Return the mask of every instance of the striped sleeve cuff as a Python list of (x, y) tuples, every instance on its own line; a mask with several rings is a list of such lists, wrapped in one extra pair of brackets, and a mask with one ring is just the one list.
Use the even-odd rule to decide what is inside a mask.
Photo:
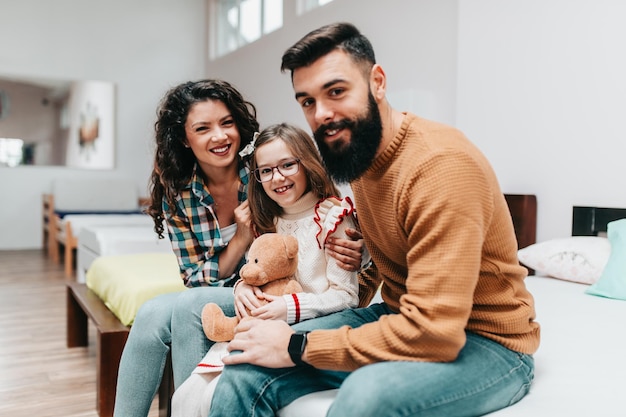
[(298, 295), (294, 293), (295, 294), (287, 294), (282, 296), (285, 301), (287, 306), (287, 323), (290, 324), (298, 323), (301, 319), (301, 308), (299, 300)]

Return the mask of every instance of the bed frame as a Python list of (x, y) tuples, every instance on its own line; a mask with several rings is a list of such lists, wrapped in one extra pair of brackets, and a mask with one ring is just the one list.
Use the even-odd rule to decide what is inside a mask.
[[(54, 195), (50, 194), (43, 194), (42, 198), (43, 232), (43, 248), (47, 252), (49, 257), (55, 264), (59, 264), (63, 258), (65, 274), (69, 279), (74, 276), (75, 266), (75, 255), (78, 244), (78, 236), (73, 232), (71, 222), (63, 222), (60, 214), (56, 211), (54, 201)], [(149, 198), (143, 197), (138, 199), (138, 208), (145, 207), (149, 204)], [(128, 211), (120, 212), (120, 214), (139, 214), (143, 211), (140, 209), (136, 211)], [(71, 214), (103, 214), (103, 212), (85, 212)], [(115, 212), (109, 213), (114, 214)]]
[(535, 195), (517, 194), (505, 194), (505, 198), (510, 211), (519, 248), (523, 248), (536, 243), (537, 206), (537, 200)]
[(608, 223), (619, 219), (626, 218), (626, 209), (579, 206), (573, 206), (572, 232), (572, 236), (591, 236), (606, 235)]

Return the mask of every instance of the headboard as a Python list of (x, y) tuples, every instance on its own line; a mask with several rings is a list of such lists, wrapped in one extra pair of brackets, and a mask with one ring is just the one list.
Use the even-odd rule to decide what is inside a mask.
[(536, 243), (537, 204), (537, 200), (535, 195), (517, 194), (504, 194), (505, 198), (510, 211), (513, 223), (518, 244), (518, 248), (523, 248)]
[(572, 236), (591, 236), (606, 235), (608, 223), (621, 219), (626, 218), (626, 209), (577, 206), (573, 206), (572, 232)]

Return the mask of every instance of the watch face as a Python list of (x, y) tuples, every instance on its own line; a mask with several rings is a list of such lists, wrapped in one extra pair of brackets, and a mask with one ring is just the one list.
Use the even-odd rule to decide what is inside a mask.
[(291, 336), (291, 337), (289, 345), (289, 350), (290, 352), (302, 354), (306, 343), (306, 336), (303, 334), (296, 333)]
[(293, 334), (292, 333), (288, 347), (288, 352), (292, 361), (297, 365), (301, 365), (305, 364), (302, 360), (302, 356), (304, 352), (306, 346), (307, 340), (307, 332), (297, 332)]

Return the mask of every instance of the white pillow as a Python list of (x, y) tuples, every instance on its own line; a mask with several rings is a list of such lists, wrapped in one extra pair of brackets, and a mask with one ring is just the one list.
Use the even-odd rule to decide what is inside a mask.
[(537, 272), (537, 275), (544, 275), (565, 280), (587, 284), (593, 284), (599, 279), (608, 261), (611, 249), (610, 241), (605, 237), (587, 236), (576, 236), (565, 238), (549, 240), (531, 245), (518, 251), (518, 257), (521, 263)]

